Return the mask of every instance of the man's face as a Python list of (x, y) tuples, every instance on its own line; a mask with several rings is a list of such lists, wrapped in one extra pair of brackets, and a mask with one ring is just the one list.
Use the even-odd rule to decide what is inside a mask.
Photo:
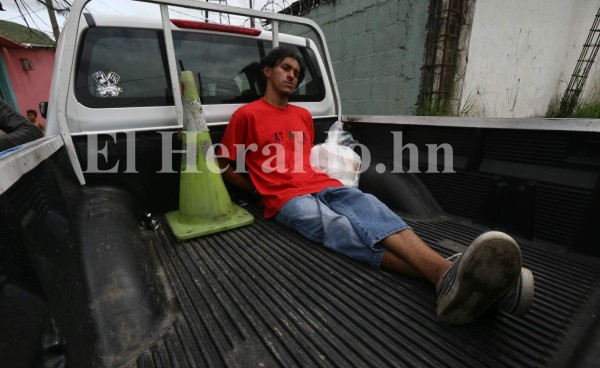
[(30, 122), (34, 122), (36, 120), (36, 116), (34, 114), (28, 113), (27, 112), (27, 117)]
[(297, 60), (291, 57), (286, 57), (279, 64), (272, 68), (267, 66), (265, 68), (265, 72), (269, 85), (277, 92), (287, 97), (291, 95), (295, 89), (297, 85), (300, 72), (300, 66)]

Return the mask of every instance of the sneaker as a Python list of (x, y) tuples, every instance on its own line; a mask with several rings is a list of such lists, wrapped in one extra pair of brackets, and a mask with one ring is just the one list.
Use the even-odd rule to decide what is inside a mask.
[(468, 324), (476, 319), (515, 285), (521, 272), (522, 258), (520, 250), (516, 242), (509, 235), (499, 232), (493, 231), (482, 234), (474, 240), (464, 253), (457, 255), (452, 265), (441, 278), (436, 287), (437, 295), (437, 315), (439, 320), (446, 323), (457, 325)]
[(520, 317), (526, 314), (529, 310), (533, 302), (534, 294), (534, 278), (531, 270), (522, 267), (518, 282), (497, 302), (496, 307), (500, 310), (515, 316)]
[[(496, 308), (499, 310), (517, 317), (521, 317), (527, 314), (533, 302), (534, 294), (534, 279), (532, 271), (527, 268), (523, 267), (517, 283), (500, 299), (496, 303)], [(446, 259), (454, 262), (462, 253), (458, 253)]]

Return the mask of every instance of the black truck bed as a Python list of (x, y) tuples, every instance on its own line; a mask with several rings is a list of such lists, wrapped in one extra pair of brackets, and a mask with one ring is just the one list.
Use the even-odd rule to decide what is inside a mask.
[[(162, 339), (138, 357), (137, 364), (142, 367), (271, 367), (275, 366), (396, 367), (416, 366), (487, 367), (590, 366), (597, 363), (597, 354), (591, 354), (597, 322), (600, 259), (565, 253), (562, 247), (553, 252), (545, 245), (520, 241), (524, 257), (524, 265), (534, 272), (536, 283), (535, 301), (529, 314), (522, 318), (491, 312), (472, 325), (461, 327), (444, 325), (435, 319), (435, 291), (427, 282), (387, 273), (353, 261), (318, 246), (271, 220), (264, 220), (255, 209), (255, 225), (182, 242), (174, 238), (165, 222), (158, 231), (144, 230), (143, 237), (155, 250), (163, 264), (181, 310), (176, 316), (173, 326)], [(443, 255), (449, 255), (460, 250), (485, 229), (462, 223), (458, 219), (444, 218), (431, 221), (408, 221), (418, 234)], [(579, 361), (579, 355), (587, 355), (586, 361)]]
[[(80, 187), (71, 174), (65, 149), (24, 176), (0, 198), (14, 224), (0, 227), (0, 255), (27, 249), (43, 290), (39, 314), (27, 304), (26, 320), (49, 324), (42, 333), (23, 337), (19, 346), (13, 336), (25, 330), (22, 317), (5, 317), (5, 322), (19, 321), (22, 331), (3, 329), (6, 349), (0, 349), (0, 366), (14, 366), (17, 346), (28, 352), (42, 334), (42, 355), (52, 352), (74, 367), (309, 367), (317, 366), (358, 367), (600, 367), (600, 256), (598, 239), (600, 192), (598, 177), (598, 133), (485, 130), (455, 128), (402, 127), (406, 142), (450, 142), (455, 149), (456, 173), (449, 175), (397, 175), (377, 177), (364, 172), (361, 176), (362, 189), (378, 196), (392, 208), (411, 215), (406, 220), (425, 241), (446, 257), (465, 248), (478, 234), (491, 229), (504, 229), (516, 238), (523, 249), (524, 265), (534, 271), (537, 291), (531, 312), (522, 318), (491, 312), (470, 326), (456, 327), (440, 324), (435, 317), (435, 289), (425, 281), (379, 271), (318, 246), (272, 220), (264, 220), (258, 208), (247, 205), (256, 217), (253, 225), (183, 242), (176, 241), (163, 218), (157, 232), (139, 226), (138, 217), (145, 211), (161, 214), (178, 208), (178, 174), (158, 174), (160, 137), (140, 135), (136, 142), (138, 162), (147, 164), (135, 175), (125, 173), (88, 175), (88, 185)], [(379, 162), (392, 162), (392, 126), (354, 126), (354, 134), (371, 149)], [(122, 158), (126, 149), (118, 145), (109, 149), (116, 158)], [(5, 285), (0, 307), (9, 305)], [(20, 229), (19, 236), (10, 236), (6, 229)], [(7, 269), (0, 269), (0, 287)], [(548, 151), (557, 159), (547, 162)], [(499, 146), (503, 152), (488, 151)]]

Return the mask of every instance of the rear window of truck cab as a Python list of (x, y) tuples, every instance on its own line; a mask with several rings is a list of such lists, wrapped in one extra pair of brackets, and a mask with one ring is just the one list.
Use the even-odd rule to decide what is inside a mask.
[[(127, 28), (93, 27), (87, 30), (78, 62), (75, 94), (78, 101), (86, 107), (99, 108), (166, 106), (174, 104), (171, 89), (162, 30)], [(263, 95), (266, 84), (259, 61), (272, 49), (271, 42), (246, 37), (190, 32), (174, 31), (173, 35), (178, 71), (189, 70), (194, 73), (203, 104), (226, 104), (252, 102)], [(313, 51), (309, 48), (281, 43), (299, 52), (307, 65), (305, 78), (289, 100), (295, 102), (321, 101), (325, 97), (323, 80)]]

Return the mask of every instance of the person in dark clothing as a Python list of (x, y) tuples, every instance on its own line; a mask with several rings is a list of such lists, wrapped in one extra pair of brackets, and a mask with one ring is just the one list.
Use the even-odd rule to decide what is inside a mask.
[(43, 133), (34, 125), (30, 123), (27, 119), (16, 112), (4, 101), (0, 99), (0, 129), (6, 133), (5, 135), (0, 135), (0, 152), (5, 150), (43, 137)]

